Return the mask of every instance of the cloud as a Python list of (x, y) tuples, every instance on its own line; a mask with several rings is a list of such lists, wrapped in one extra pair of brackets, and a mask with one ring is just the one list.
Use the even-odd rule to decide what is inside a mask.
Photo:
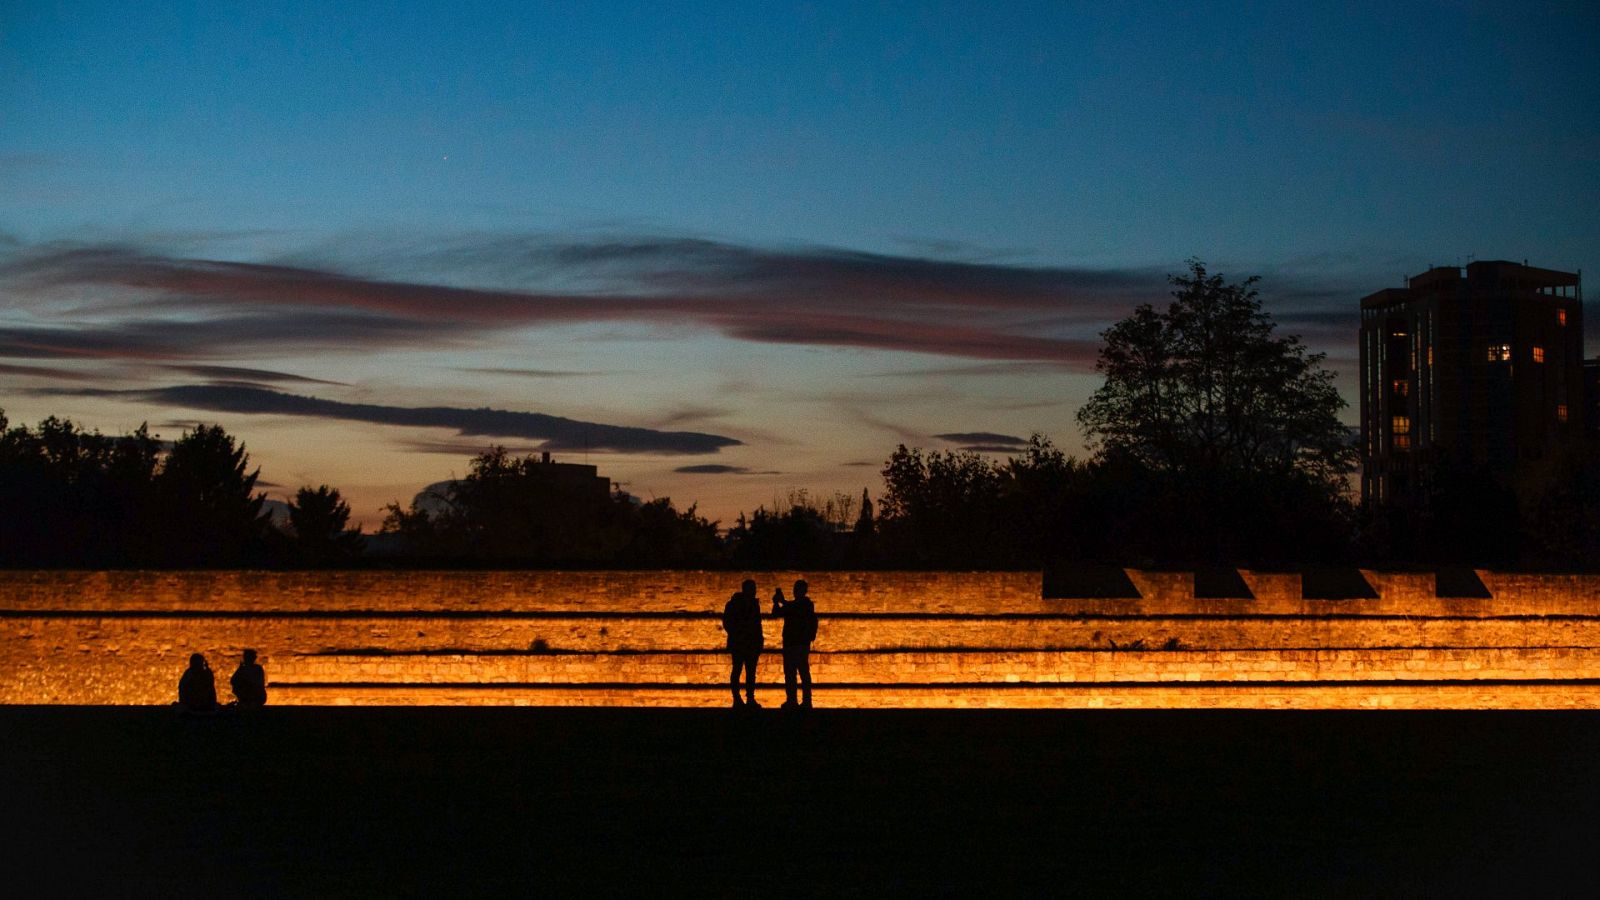
[(962, 433), (945, 433), (932, 436), (955, 444), (981, 444), (1000, 445), (1014, 448), (1026, 446), (1027, 439), (1015, 436), (989, 432), (966, 432)]
[[(480, 339), (531, 327), (587, 323), (633, 323), (669, 329), (703, 329), (741, 341), (923, 353), (1082, 372), (1092, 371), (1099, 349), (1098, 332), (1142, 302), (1163, 303), (1169, 289), (1164, 272), (1151, 268), (1036, 266), (874, 253), (820, 246), (773, 248), (681, 237), (636, 236), (584, 241), (531, 237), (484, 237), (448, 242), (411, 259), (389, 259), (388, 271), (421, 272), (489, 286), (469, 286), (364, 274), (339, 265), (266, 263), (180, 257), (130, 245), (48, 245), (7, 253), (0, 282), (24, 301), (67, 293), (84, 303), (81, 315), (117, 316), (136, 309), (146, 318), (61, 329), (84, 336), (76, 343), (47, 329), (7, 329), (0, 337), (0, 355), (121, 355), (136, 359), (185, 359), (244, 349), (343, 346), (353, 350), (435, 345), (452, 340)], [(1348, 301), (1333, 287), (1288, 278), (1274, 313), (1320, 328), (1335, 328), (1332, 309)], [(481, 372), (539, 378), (574, 377), (583, 373), (533, 369), (494, 369)], [(183, 341), (159, 334), (166, 325), (186, 329)], [(231, 319), (236, 336), (207, 326)], [(981, 370), (947, 370), (947, 374), (992, 374)]]
[(779, 475), (784, 473), (774, 470), (754, 470), (741, 466), (717, 464), (703, 464), (679, 467), (674, 469), (674, 473), (687, 474), (705, 474), (709, 475), (720, 474), (751, 475)]
[(974, 453), (1001, 454), (1013, 454), (1019, 452), (1020, 448), (1016, 445), (1006, 444), (972, 444), (959, 446), (958, 450)]
[(455, 429), (459, 435), (539, 440), (541, 450), (676, 454), (710, 453), (743, 443), (730, 437), (694, 432), (674, 432), (587, 422), (539, 413), (480, 408), (432, 407), (417, 408), (341, 402), (247, 386), (215, 385), (184, 385), (151, 390), (45, 389), (34, 393), (121, 397), (170, 406), (246, 414), (271, 414), (365, 422), (389, 425)]
[(456, 367), (456, 371), (472, 373), (541, 379), (560, 379), (603, 375), (608, 373), (593, 371), (578, 371), (488, 367)]
[(182, 319), (137, 319), (98, 325), (86, 324), (69, 327), (0, 327), (0, 357), (56, 359), (113, 359), (158, 362), (216, 356), (227, 352), (252, 353), (282, 347), (353, 350), (444, 345), (463, 330), (457, 325), (345, 312), (299, 311), (268, 314), (219, 317), (197, 321)]
[[(491, 449), (497, 443), (491, 442), (406, 440), (398, 442), (401, 447), (415, 453), (474, 457)], [(520, 455), (529, 455), (540, 452), (545, 448), (538, 445), (515, 445), (499, 444), (509, 453)]]
[(920, 378), (929, 377), (967, 377), (1045, 374), (1060, 374), (1064, 367), (1058, 363), (1022, 361), (958, 366), (932, 367), (909, 370), (877, 372), (871, 376), (892, 378), (905, 377)]
[(668, 429), (718, 419), (728, 415), (728, 410), (722, 408), (697, 405), (684, 405), (668, 412), (654, 420), (651, 424), (654, 428)]
[(161, 368), (199, 377), (234, 382), (245, 381), (271, 383), (280, 383), (284, 382), (344, 386), (342, 382), (330, 381), (268, 370), (217, 365), (163, 365)]
[[(100, 314), (132, 310), (182, 312), (162, 325), (205, 314), (299, 320), (305, 316), (345, 316), (353, 350), (429, 340), (428, 326), (459, 334), (481, 335), (539, 325), (627, 321), (671, 327), (695, 326), (745, 341), (906, 351), (1000, 360), (1040, 361), (1077, 369), (1091, 368), (1098, 344), (1092, 339), (1019, 330), (1011, 317), (1044, 313), (1098, 323), (1111, 307), (1120, 312), (1159, 289), (1159, 277), (1140, 270), (1043, 268), (949, 261), (820, 248), (780, 251), (689, 239), (633, 239), (607, 242), (487, 246), (456, 251), (484, 255), (515, 253), (529, 262), (524, 288), (486, 289), (364, 276), (326, 268), (172, 257), (123, 245), (49, 246), (15, 255), (0, 268), (0, 277), (21, 295), (44, 296), (61, 289), (112, 288), (116, 299), (97, 293)], [(188, 342), (161, 341), (147, 321), (120, 322), (73, 342), (39, 329), (10, 336), (12, 354), (122, 353), (132, 358), (182, 358), (269, 342), (295, 347), (323, 339), (314, 329), (246, 329), (243, 340), (205, 334), (192, 322)], [(81, 346), (91, 336), (102, 340), (88, 348)], [(554, 374), (521, 369), (534, 378)]]
[(105, 376), (91, 373), (87, 373), (49, 367), (10, 364), (0, 363), (0, 374), (5, 374), (70, 381), (97, 381), (104, 380)]

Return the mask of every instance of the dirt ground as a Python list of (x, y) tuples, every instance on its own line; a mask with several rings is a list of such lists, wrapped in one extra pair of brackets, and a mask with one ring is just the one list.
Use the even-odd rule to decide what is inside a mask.
[(1153, 894), (1186, 896), (1595, 895), (1600, 879), (1600, 714), (1563, 712), (817, 711), (801, 718), (780, 712), (462, 708), (269, 708), (253, 716), (185, 721), (166, 709), (0, 707), (0, 794), (5, 808), (0, 856), (8, 896), (391, 897), (586, 895), (972, 896)]

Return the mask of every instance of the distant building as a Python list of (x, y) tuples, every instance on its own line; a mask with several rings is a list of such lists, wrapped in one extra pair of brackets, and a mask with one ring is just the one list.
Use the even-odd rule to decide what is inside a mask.
[[(589, 494), (598, 500), (610, 497), (611, 483), (609, 478), (598, 475), (598, 467), (590, 465), (552, 462), (550, 452), (542, 452), (540, 461), (527, 467), (527, 474), (553, 487), (569, 489), (575, 494)], [(430, 484), (415, 495), (412, 501), (412, 507), (435, 516), (449, 510), (451, 491), (461, 479), (451, 479)]]
[(1504, 261), (1479, 261), (1464, 267), (1436, 267), (1407, 280), (1406, 287), (1381, 290), (1361, 300), (1360, 385), (1363, 497), (1377, 506), (1406, 506), (1419, 497), (1430, 466), (1441, 459), (1510, 477), (1524, 464), (1550, 456), (1561, 444), (1583, 434), (1585, 416), (1594, 414), (1585, 401), (1581, 276)]
[(546, 451), (542, 453), (541, 463), (534, 469), (552, 484), (594, 494), (597, 498), (604, 499), (610, 495), (611, 483), (609, 478), (598, 475), (597, 466), (580, 464), (552, 462), (550, 452)]

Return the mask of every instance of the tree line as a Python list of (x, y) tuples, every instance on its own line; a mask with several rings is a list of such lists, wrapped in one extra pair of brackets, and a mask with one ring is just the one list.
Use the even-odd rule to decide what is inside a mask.
[(665, 498), (645, 502), (548, 477), (540, 460), (491, 447), (424, 504), (389, 504), (379, 533), (389, 552), (364, 554), (365, 537), (349, 528), (350, 509), (335, 487), (302, 486), (277, 524), (267, 515), (245, 447), (218, 425), (196, 427), (167, 445), (141, 429), (113, 438), (52, 417), (31, 428), (0, 419), (0, 565), (111, 567), (423, 565), (428, 566), (842, 568), (1035, 568), (1079, 564), (1283, 567), (1350, 564), (1452, 564), (1584, 568), (1600, 559), (1600, 449), (1589, 442), (1551, 460), (1521, 485), (1442, 461), (1420, 507), (1397, 512), (1361, 509), (1351, 491), (1358, 453), (1323, 354), (1310, 353), (1297, 337), (1279, 335), (1251, 279), (1231, 284), (1193, 260), (1187, 273), (1173, 277), (1173, 300), (1164, 310), (1145, 304), (1106, 331), (1097, 368), (1105, 380), (1077, 415), (1091, 453), (1079, 460), (1038, 433), (1009, 458), (899, 446), (885, 460), (878, 497), (793, 491), (724, 527)]

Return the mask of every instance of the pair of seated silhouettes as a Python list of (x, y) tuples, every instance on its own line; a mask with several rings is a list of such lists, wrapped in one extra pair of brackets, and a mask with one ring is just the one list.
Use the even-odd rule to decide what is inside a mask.
[[(196, 652), (190, 656), (189, 666), (180, 679), (177, 705), (183, 712), (212, 713), (219, 709), (213, 672), (202, 654)], [(245, 649), (239, 667), (229, 680), (236, 699), (232, 706), (251, 708), (264, 706), (266, 702), (266, 680), (263, 667), (256, 662), (257, 654), (254, 649)]]
[[(774, 592), (771, 616), (782, 618), (783, 662), (786, 694), (785, 709), (812, 707), (809, 661), (810, 647), (817, 634), (818, 621), (806, 580), (798, 580), (793, 584), (794, 598), (786, 600), (781, 587)], [(754, 696), (756, 666), (764, 644), (762, 617), (755, 580), (747, 579), (726, 604), (723, 615), (723, 624), (732, 661), (730, 680), (733, 707), (737, 709), (761, 708)], [(745, 698), (740, 697), (740, 672), (744, 675)], [(797, 681), (804, 687), (797, 700)]]

